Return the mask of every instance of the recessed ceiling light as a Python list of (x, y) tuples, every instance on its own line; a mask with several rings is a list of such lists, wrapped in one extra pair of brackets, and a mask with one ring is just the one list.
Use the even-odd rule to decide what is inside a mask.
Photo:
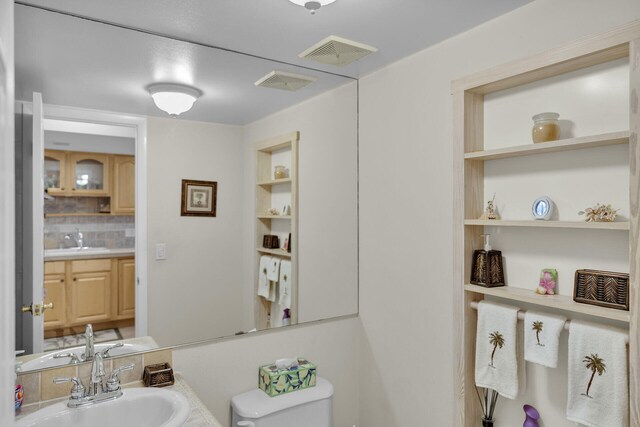
[(315, 12), (323, 6), (330, 4), (337, 0), (289, 0), (293, 3), (304, 7), (309, 10), (311, 14), (315, 14)]
[(191, 109), (194, 103), (202, 94), (200, 90), (186, 85), (165, 83), (152, 84), (146, 88), (152, 97), (155, 104), (160, 110), (167, 112), (170, 116), (175, 117)]

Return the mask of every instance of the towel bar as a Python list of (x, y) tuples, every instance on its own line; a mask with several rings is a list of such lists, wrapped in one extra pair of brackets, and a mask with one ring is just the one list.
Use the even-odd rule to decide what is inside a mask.
[[(519, 310), (518, 313), (518, 320), (524, 320), (525, 314), (525, 310)], [(478, 302), (472, 301), (471, 303), (470, 301), (470, 306), (472, 309), (477, 310), (478, 308)], [(567, 320), (564, 325), (564, 329), (568, 331), (571, 320)], [(629, 339), (627, 334), (627, 337), (625, 341), (628, 345)]]

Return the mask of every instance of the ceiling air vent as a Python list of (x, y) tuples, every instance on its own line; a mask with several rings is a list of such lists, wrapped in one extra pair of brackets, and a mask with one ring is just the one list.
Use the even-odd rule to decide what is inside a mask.
[(257, 86), (292, 91), (296, 91), (318, 80), (314, 77), (274, 70), (254, 83)]
[(330, 36), (299, 54), (300, 58), (313, 60), (330, 65), (341, 66), (345, 66), (379, 50), (377, 48), (336, 36)]

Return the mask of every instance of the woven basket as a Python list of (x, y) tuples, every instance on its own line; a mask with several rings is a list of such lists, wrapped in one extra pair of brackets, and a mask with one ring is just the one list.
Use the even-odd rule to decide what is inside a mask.
[(593, 270), (577, 270), (575, 274), (574, 294), (573, 299), (577, 302), (595, 305), (610, 308), (629, 311), (629, 274), (603, 271)]
[(144, 366), (143, 381), (146, 387), (161, 387), (173, 385), (175, 383), (173, 370), (169, 364), (170, 363), (162, 363), (158, 364)]

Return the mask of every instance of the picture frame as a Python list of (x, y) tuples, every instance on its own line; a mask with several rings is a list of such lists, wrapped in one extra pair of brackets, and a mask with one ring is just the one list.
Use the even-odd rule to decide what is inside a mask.
[(216, 217), (217, 203), (217, 182), (213, 181), (208, 181), (192, 180), (182, 179), (182, 186), (181, 209), (181, 216), (193, 216)]

